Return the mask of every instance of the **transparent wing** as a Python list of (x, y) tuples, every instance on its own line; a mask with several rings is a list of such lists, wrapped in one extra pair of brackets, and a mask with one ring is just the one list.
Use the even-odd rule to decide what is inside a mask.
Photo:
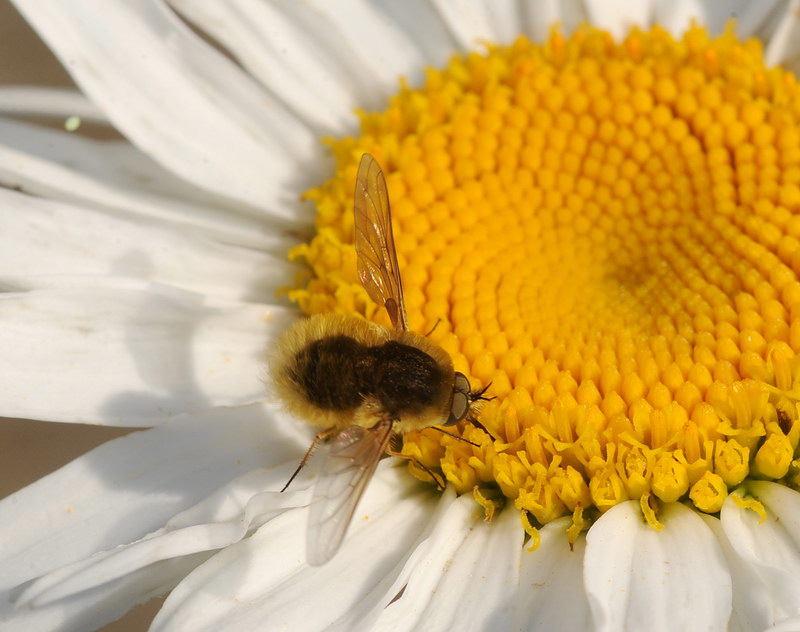
[(381, 421), (371, 429), (355, 426), (347, 427), (336, 435), (328, 446), (323, 458), (313, 492), (307, 532), (307, 560), (310, 565), (318, 566), (327, 562), (337, 551), (346, 533), (356, 507), (387, 445), (392, 432), (392, 421)]
[(358, 272), (361, 283), (375, 302), (385, 307), (395, 328), (404, 330), (408, 329), (404, 303), (402, 286), (393, 237), (390, 206), (385, 179), (382, 171), (376, 160), (370, 154), (364, 154), (361, 160), (357, 177), (354, 199), (355, 227), (355, 244), (358, 260)]

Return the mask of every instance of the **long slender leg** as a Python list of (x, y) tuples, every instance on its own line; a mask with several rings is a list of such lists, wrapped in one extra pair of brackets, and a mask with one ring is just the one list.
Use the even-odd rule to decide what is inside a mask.
[(428, 337), (435, 331), (442, 319), (438, 317), (436, 322), (430, 330), (423, 336)]
[(489, 432), (487, 428), (476, 419), (472, 417), (468, 417), (466, 420), (476, 427), (484, 431), (493, 441), (497, 441), (497, 438), (493, 436), (491, 432)]
[[(484, 395), (491, 385), (491, 381), (483, 388), (469, 393), (470, 402), (483, 401), (489, 401), (495, 399), (495, 397), (484, 397)], [(485, 426), (478, 421), (476, 417), (477, 410), (471, 407), (470, 413), (467, 417), (467, 421), (471, 423), (476, 427), (484, 431), (493, 441), (497, 440), (485, 427)]]
[[(440, 428), (436, 426), (430, 426), (431, 429), (435, 430), (459, 440), (467, 443), (476, 447), (480, 447), (480, 445), (468, 440), (461, 436), (451, 433)], [(484, 431), (488, 433), (483, 426), (480, 426)]]
[(336, 427), (332, 427), (320, 431), (316, 436), (300, 462), (300, 463), (285, 485), (280, 491), (284, 492), (307, 463), (317, 445), (321, 441), (325, 441), (331, 437), (336, 431)]
[(443, 477), (426, 466), (413, 456), (405, 455), (394, 449), (390, 443), (385, 452), (390, 456), (396, 456), (413, 462), (418, 467), (430, 475), (437, 486), (438, 490), (441, 491), (445, 489), (446, 483)]

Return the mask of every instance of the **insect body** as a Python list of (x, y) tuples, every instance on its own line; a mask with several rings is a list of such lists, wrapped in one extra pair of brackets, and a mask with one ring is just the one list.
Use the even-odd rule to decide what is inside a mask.
[(408, 330), (401, 281), (392, 234), (391, 215), (384, 176), (375, 159), (365, 153), (359, 166), (355, 195), (355, 239), (359, 278), (371, 298), (386, 309), (393, 324), (393, 330), (352, 316), (337, 314), (317, 315), (296, 324), (280, 338), (271, 371), (276, 388), (288, 409), (321, 429), (294, 475), (298, 473), (319, 443), (326, 447), (313, 493), (307, 539), (308, 563), (320, 566), (337, 552), (361, 495), (394, 433), (406, 433), (437, 425), (452, 425), (467, 417), (473, 401), (480, 399), (483, 392), (472, 393), (467, 378), (454, 370), (451, 358), (442, 348), (426, 338)]

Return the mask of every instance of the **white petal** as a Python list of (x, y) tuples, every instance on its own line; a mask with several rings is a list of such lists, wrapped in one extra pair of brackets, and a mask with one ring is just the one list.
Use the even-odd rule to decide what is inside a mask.
[(511, 44), (523, 33), (522, 16), (522, 11), (519, 0), (503, 0), (499, 1), (491, 0), (482, 0), (489, 9), (489, 15), (492, 25), (498, 43)]
[(264, 377), (268, 342), (293, 321), (293, 311), (284, 308), (233, 303), (223, 304), (188, 292), (131, 282), (125, 287), (120, 281), (115, 288), (97, 287), (54, 289), (0, 295), (0, 347), (4, 352), (0, 368), (0, 414), (44, 420), (98, 423), (132, 426), (157, 424), (176, 414), (218, 406), (249, 403), (265, 399)]
[[(294, 478), (290, 487), (284, 492), (277, 491), (283, 488), (295, 470), (303, 454), (313, 438), (312, 428), (296, 420), (283, 419), (272, 421), (264, 431), (275, 439), (287, 442), (283, 449), (271, 455), (274, 465), (265, 462), (262, 466), (234, 479), (193, 506), (168, 519), (166, 526), (169, 530), (183, 529), (191, 526), (230, 521), (241, 517), (250, 512), (253, 517), (251, 524), (261, 525), (260, 520), (269, 514), (289, 508), (309, 505), (311, 488), (315, 478), (310, 467), (306, 467)], [(259, 513), (252, 512), (262, 508), (266, 510)]]
[(797, 615), (800, 610), (800, 494), (781, 485), (768, 482), (752, 482), (746, 487), (767, 508), (767, 518), (763, 524), (755, 512), (739, 507), (730, 495), (723, 506), (720, 518), (725, 534), (735, 552), (764, 582), (773, 614), (772, 622), (778, 622), (787, 617)]
[(259, 248), (285, 251), (287, 240), (256, 211), (195, 188), (172, 175), (128, 143), (95, 141), (76, 135), (0, 118), (0, 184), (35, 194), (151, 221), (201, 233), (219, 242)]
[(38, 116), (60, 120), (65, 119), (70, 116), (76, 116), (85, 121), (100, 123), (107, 123), (107, 119), (103, 113), (81, 93), (71, 89), (37, 86), (0, 86), (0, 113), (29, 116)]
[(705, 514), (699, 514), (716, 536), (728, 564), (732, 578), (732, 614), (729, 627), (729, 632), (750, 632), (754, 630), (764, 630), (774, 623), (772, 608), (772, 599), (766, 584), (753, 566), (737, 554), (727, 537), (719, 519)]
[(776, 625), (765, 630), (765, 632), (797, 632), (800, 628), (800, 616), (789, 618)]
[(731, 577), (721, 549), (713, 534), (696, 513), (678, 503), (665, 504), (659, 517), (664, 526), (663, 531), (655, 531), (643, 521), (638, 502), (630, 501), (615, 506), (600, 518), (588, 531), (585, 561), (585, 584), (597, 630), (699, 631), (725, 629), (731, 612)]
[(507, 629), (510, 625), (518, 576), (523, 532), (519, 524), (519, 516), (513, 509), (503, 512), (493, 525), (482, 520), (482, 512), (470, 495), (464, 495), (448, 505), (431, 528), (429, 537), (419, 543), (389, 593), (396, 593), (405, 586), (401, 597), (388, 605), (364, 629), (418, 630), (483, 629)]
[(586, 0), (586, 9), (590, 23), (594, 26), (607, 30), (619, 41), (626, 35), (633, 26), (648, 27), (652, 21), (653, 2), (649, 0), (645, 1), (615, 0)]
[(519, 10), (516, 0), (502, 0), (490, 2), (479, 0), (431, 0), (462, 49), (467, 50), (477, 50), (485, 43), (510, 44), (522, 31)]
[(427, 0), (406, 0), (401, 3), (394, 0), (376, 0), (375, 3), (388, 18), (402, 28), (413, 40), (425, 57), (426, 63), (439, 67), (443, 67), (454, 54), (458, 47), (450, 31), (443, 21), (437, 9)]
[[(223, 517), (215, 516), (213, 522), (184, 524), (178, 527), (176, 522), (186, 522), (188, 515), (198, 513), (195, 508), (182, 513), (177, 521), (171, 520), (167, 526), (149, 534), (140, 540), (105, 551), (58, 569), (34, 581), (21, 592), (16, 601), (17, 607), (29, 605), (37, 607), (80, 594), (129, 575), (153, 564), (168, 560), (220, 549), (239, 541), (246, 535), (288, 509), (308, 505), (310, 498), (310, 489), (282, 493), (276, 490), (290, 476), (296, 464), (293, 460), (281, 466), (276, 466), (275, 471), (254, 472), (244, 478), (255, 479), (263, 485), (262, 489), (273, 489), (277, 491), (252, 490), (253, 480), (248, 480), (245, 488), (252, 493), (238, 511), (231, 512), (243, 490), (236, 480), (231, 487), (215, 494), (214, 504), (219, 513), (234, 514)], [(207, 512), (210, 503), (202, 502), (203, 510)]]
[(748, 0), (655, 0), (653, 21), (671, 32), (674, 36), (679, 37), (689, 28), (693, 20), (704, 26), (710, 34), (715, 35), (720, 33), (730, 19), (735, 17), (749, 4)]
[(542, 0), (525, 2), (522, 6), (522, 20), (526, 27), (526, 31), (533, 41), (540, 42), (547, 40), (552, 27), (557, 25), (564, 34), (569, 34), (588, 19), (582, 0)]
[[(436, 588), (443, 574), (457, 554), (459, 549), (467, 538), (470, 530), (478, 521), (474, 500), (467, 496), (463, 496), (449, 503), (447, 498), (443, 498), (443, 509), (427, 531), (427, 537), (417, 544), (401, 573), (397, 576), (393, 589), (398, 595), (402, 589), (403, 608), (399, 609), (393, 608), (391, 603), (378, 613), (378, 617), (369, 627), (379, 630), (384, 629), (400, 630), (413, 629), (430, 603), (435, 597)], [(432, 622), (428, 621), (432, 629), (437, 629)]]
[(789, 3), (784, 0), (762, 0), (758, 2), (747, 2), (736, 18), (736, 29), (740, 36), (744, 38), (756, 36), (767, 42), (773, 38), (775, 29), (783, 22), (784, 14), (789, 7)]
[(540, 530), (541, 542), (534, 552), (523, 551), (519, 590), (515, 607), (513, 629), (535, 632), (548, 632), (554, 630), (590, 630), (592, 621), (590, 607), (583, 588), (583, 563), (587, 540), (582, 535), (570, 549), (565, 530), (571, 525), (571, 519), (564, 518), (548, 524)]
[[(433, 630), (436, 621), (440, 622), (439, 630), (462, 629), (508, 629), (511, 625), (519, 578), (524, 532), (520, 525), (518, 512), (513, 506), (509, 506), (491, 523), (479, 520), (467, 539), (452, 560), (452, 564), (444, 570), (434, 598), (428, 605), (426, 612), (419, 620), (418, 630), (431, 620)], [(405, 594), (392, 607), (397, 612), (402, 611)], [(480, 515), (481, 510), (475, 507), (476, 512)]]
[(358, 106), (358, 84), (352, 80), (352, 59), (343, 58), (342, 51), (325, 47), (326, 41), (316, 37), (306, 28), (299, 28), (282, 9), (281, 5), (250, 0), (235, 0), (223, 3), (212, 0), (170, 0), (170, 4), (224, 45), (249, 72), (320, 135), (354, 133), (358, 127), (354, 111)]
[(285, 259), (248, 249), (218, 244), (202, 237), (167, 227), (156, 227), (135, 218), (122, 220), (107, 212), (92, 210), (21, 194), (11, 190), (0, 188), (0, 205), (5, 211), (0, 239), (0, 286), (28, 289), (58, 283), (60, 277), (71, 275), (113, 275), (169, 285), (221, 298), (275, 303), (277, 290), (293, 277), (294, 267)]
[(15, 607), (8, 593), (0, 594), (0, 632), (17, 632), (21, 630), (28, 632), (85, 632), (96, 629), (118, 619), (130, 609), (170, 590), (193, 569), (208, 558), (209, 554), (198, 554), (193, 556), (157, 563), (123, 578), (67, 599), (36, 608)]
[(309, 129), (266, 93), (232, 61), (198, 37), (159, 0), (135, 0), (97, 4), (93, 0), (18, 2), (19, 9), (66, 67), (83, 91), (105, 111), (114, 125), (154, 159), (201, 188), (270, 210), (277, 217), (292, 218), (284, 203), (316, 179), (309, 172), (322, 166), (320, 147)]
[(328, 632), (349, 632), (353, 630), (367, 630), (374, 629), (376, 620), (380, 617), (387, 606), (397, 599), (399, 594), (405, 590), (408, 578), (416, 565), (416, 560), (423, 556), (435, 540), (433, 536), (440, 526), (442, 520), (457, 497), (452, 487), (448, 487), (441, 495), (434, 511), (432, 511), (423, 530), (419, 532), (415, 541), (408, 541), (405, 546), (409, 554), (401, 559), (395, 569), (385, 574), (362, 599), (334, 624), (328, 628)]
[(777, 30), (767, 45), (765, 52), (765, 61), (769, 66), (780, 64), (796, 71), (800, 68), (800, 0), (791, 0), (783, 13)]
[[(305, 533), (307, 509), (291, 510), (272, 520), (247, 540), (227, 548), (198, 569), (173, 591), (153, 624), (152, 630), (179, 630), (324, 629), (346, 613), (409, 554), (408, 546), (426, 525), (437, 498), (429, 489), (413, 481), (406, 470), (405, 464), (384, 461), (380, 465), (359, 506), (347, 538), (338, 554), (322, 567), (310, 567), (305, 564)], [(309, 607), (311, 595), (314, 606)]]
[[(299, 458), (307, 444), (305, 433), (297, 429), (297, 423), (260, 405), (233, 409), (221, 409), (176, 418), (159, 428), (131, 434), (103, 445), (0, 502), (0, 590), (16, 585), (82, 559), (94, 553), (136, 540), (161, 527), (174, 515), (191, 507), (228, 482), (257, 467)], [(189, 518), (177, 516), (173, 525), (183, 527)], [(195, 509), (194, 519), (201, 519), (206, 514)], [(276, 473), (275, 483), (283, 477)], [(223, 519), (230, 515), (219, 511)]]
[(340, 0), (334, 3), (324, 0), (307, 0), (303, 3), (284, 3), (283, 7), (300, 28), (307, 29), (340, 59), (346, 59), (353, 79), (359, 84), (358, 101), (362, 109), (385, 109), (387, 98), (397, 92), (399, 77), (406, 77), (412, 86), (420, 83), (424, 75), (424, 58), (419, 48), (411, 37), (368, 0)]

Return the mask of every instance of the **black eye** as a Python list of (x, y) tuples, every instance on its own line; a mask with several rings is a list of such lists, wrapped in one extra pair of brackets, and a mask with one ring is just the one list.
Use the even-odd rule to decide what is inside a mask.
[(450, 414), (448, 420), (444, 425), (449, 426), (454, 425), (466, 417), (470, 408), (470, 385), (468, 379), (461, 372), (456, 372), (454, 377), (453, 396)]
[(459, 391), (454, 391), (449, 420), (443, 425), (448, 426), (454, 425), (466, 417), (469, 410), (470, 401), (468, 395)]
[(453, 388), (454, 392), (458, 392), (466, 394), (470, 393), (471, 388), (468, 380), (465, 375), (459, 372), (456, 372), (454, 378), (454, 386)]

